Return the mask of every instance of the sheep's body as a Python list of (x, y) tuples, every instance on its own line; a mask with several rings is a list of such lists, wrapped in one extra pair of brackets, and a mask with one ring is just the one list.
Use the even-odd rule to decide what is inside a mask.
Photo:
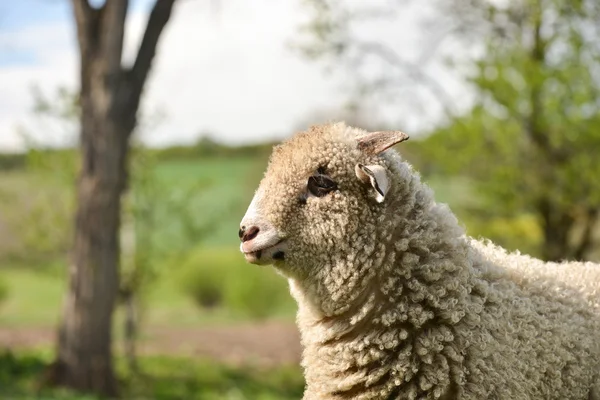
[[(600, 389), (600, 326), (598, 322), (600, 311), (599, 296), (600, 268), (590, 263), (570, 263), (547, 265), (530, 257), (506, 253), (493, 246), (471, 240), (473, 265), (469, 294), (465, 306), (465, 316), (455, 322), (446, 313), (445, 307), (437, 308), (433, 304), (448, 301), (423, 288), (433, 282), (424, 275), (415, 274), (403, 289), (405, 300), (386, 303), (375, 299), (364, 303), (363, 308), (344, 315), (342, 319), (328, 320), (311, 310), (310, 302), (296, 294), (300, 308), (298, 320), (304, 347), (304, 362), (309, 390), (304, 399), (415, 399), (419, 398), (476, 399), (600, 399), (600, 391), (593, 396), (592, 389), (595, 383)], [(434, 287), (443, 292), (443, 283)], [(425, 293), (430, 300), (420, 299)]]
[[(338, 124), (313, 128), (276, 150), (253, 205), (282, 239), (273, 248), (285, 254), (285, 261), (275, 261), (275, 266), (289, 278), (292, 293), (299, 305), (298, 322), (304, 347), (303, 362), (307, 384), (304, 399), (539, 399), (600, 400), (600, 266), (591, 263), (547, 264), (524, 255), (508, 254), (498, 247), (467, 238), (448, 207), (435, 203), (431, 191), (421, 182), (417, 174), (392, 151), (370, 156), (357, 151), (356, 136), (363, 132)], [(340, 189), (299, 206), (288, 198), (297, 198), (302, 186), (295, 181), (324, 163)], [(390, 184), (384, 203), (378, 205), (365, 187), (348, 172), (358, 162), (385, 167)]]

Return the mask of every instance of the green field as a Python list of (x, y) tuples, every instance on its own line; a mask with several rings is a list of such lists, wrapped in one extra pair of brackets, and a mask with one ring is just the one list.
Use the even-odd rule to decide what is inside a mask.
[[(293, 321), (295, 310), (295, 304), (288, 293), (287, 282), (270, 269), (247, 265), (236, 247), (221, 247), (217, 248), (200, 248), (191, 253), (181, 266), (165, 266), (155, 282), (143, 291), (143, 323), (148, 326), (190, 327), (211, 324), (243, 322), (262, 317)], [(8, 289), (8, 297), (0, 306), (0, 326), (53, 326), (57, 321), (66, 284), (64, 275), (52, 271), (40, 271), (22, 266), (4, 267), (0, 274)], [(184, 290), (185, 284), (190, 278), (198, 280), (210, 275), (213, 270), (229, 278), (217, 288), (225, 292), (222, 306), (210, 309), (202, 309)], [(263, 296), (255, 296), (259, 292)], [(196, 268), (202, 271), (197, 273)]]
[[(140, 361), (142, 374), (130, 374), (121, 359), (117, 359), (117, 368), (121, 382), (121, 398), (129, 400), (159, 400), (166, 399), (205, 400), (289, 400), (301, 398), (305, 384), (298, 366), (284, 366), (274, 369), (264, 369), (253, 367), (229, 367), (205, 360), (194, 360), (189, 358), (163, 357), (143, 357)], [(41, 388), (39, 384), (47, 363), (51, 361), (51, 353), (46, 351), (25, 351), (16, 355), (9, 353), (0, 354), (0, 398), (13, 400), (91, 400), (97, 397), (83, 395), (61, 389), (51, 389)]]

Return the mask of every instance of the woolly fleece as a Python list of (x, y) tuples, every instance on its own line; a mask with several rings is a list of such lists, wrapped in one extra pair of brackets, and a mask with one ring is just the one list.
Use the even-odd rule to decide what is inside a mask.
[[(307, 386), (303, 399), (541, 399), (600, 400), (600, 266), (589, 263), (547, 264), (524, 255), (509, 254), (497, 246), (468, 238), (447, 206), (434, 202), (431, 190), (420, 181), (419, 175), (392, 149), (371, 157), (358, 150), (356, 137), (366, 132), (338, 123), (312, 127), (275, 148), (259, 190), (261, 194), (257, 209), (286, 242), (285, 260), (273, 262), (276, 269), (289, 279), (291, 291), (299, 306), (297, 320), (304, 348), (303, 361)], [(354, 171), (357, 163), (383, 166), (391, 185), (383, 203), (376, 202), (373, 187), (358, 180)], [(339, 185), (337, 190), (323, 197), (305, 197), (307, 180), (320, 166)]]

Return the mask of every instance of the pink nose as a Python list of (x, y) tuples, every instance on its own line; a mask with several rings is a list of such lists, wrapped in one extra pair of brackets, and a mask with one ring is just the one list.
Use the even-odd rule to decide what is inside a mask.
[(256, 225), (248, 227), (247, 229), (244, 225), (239, 231), (239, 236), (242, 242), (246, 242), (251, 240), (255, 238), (258, 234), (260, 230)]

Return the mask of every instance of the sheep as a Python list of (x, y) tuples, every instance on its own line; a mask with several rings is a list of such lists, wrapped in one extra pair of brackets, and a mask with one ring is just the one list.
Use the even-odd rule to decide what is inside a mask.
[(240, 225), (241, 250), (249, 263), (272, 266), (289, 281), (291, 293), (298, 303), (297, 321), (303, 347), (302, 364), (306, 381), (304, 399), (536, 399), (600, 400), (600, 266), (592, 263), (548, 263), (517, 253), (510, 254), (489, 242), (468, 237), (448, 206), (434, 202), (432, 190), (420, 181), (419, 175), (390, 147), (409, 138), (404, 133), (389, 131), (368, 133), (340, 122), (311, 127), (274, 148), (265, 174)]

